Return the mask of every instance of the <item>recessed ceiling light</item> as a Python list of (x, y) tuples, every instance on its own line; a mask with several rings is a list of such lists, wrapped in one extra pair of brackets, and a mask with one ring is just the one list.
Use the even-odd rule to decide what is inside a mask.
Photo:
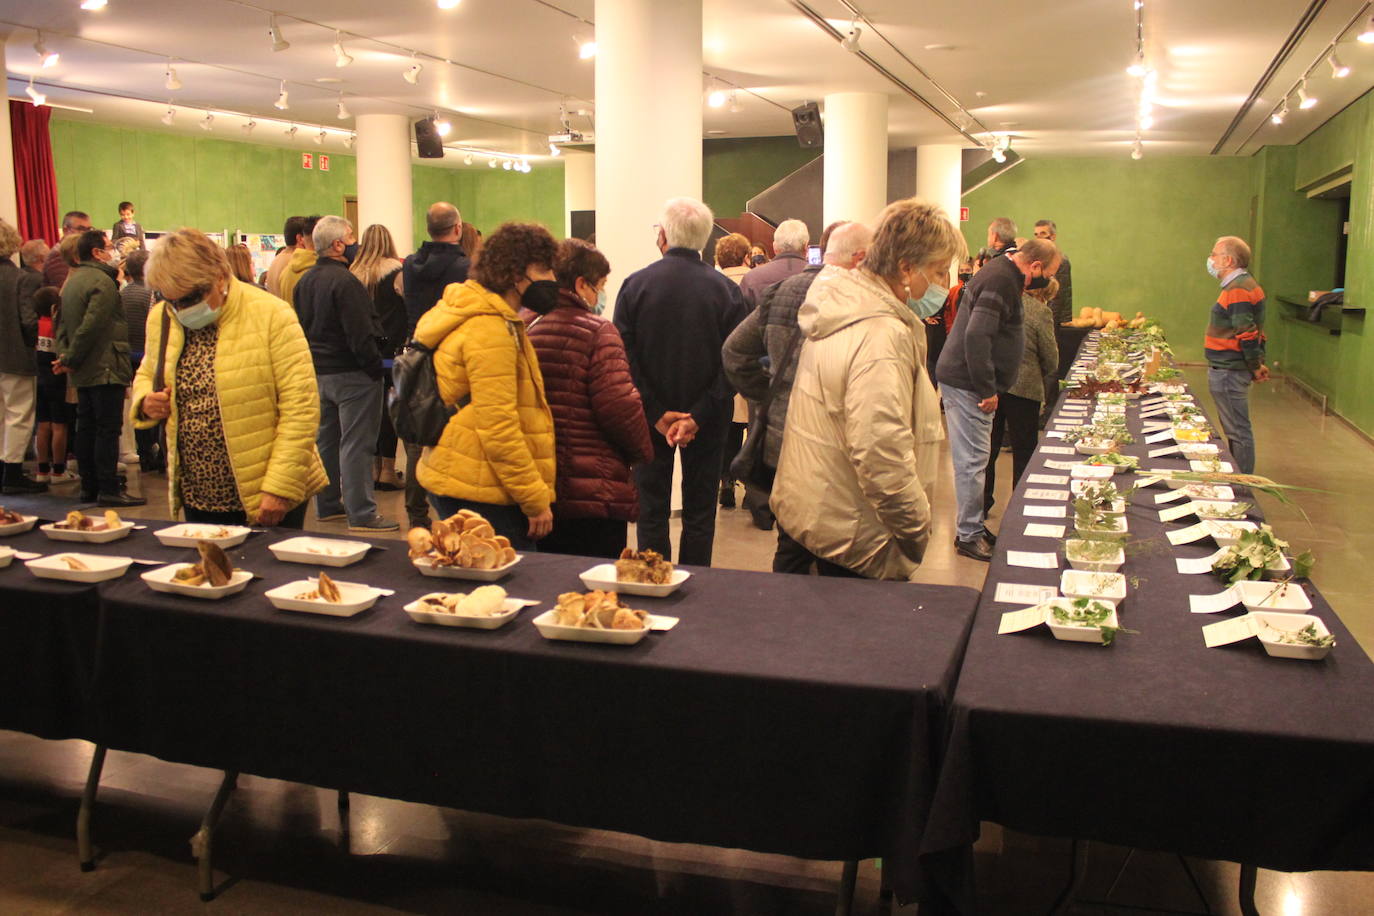
[(727, 131), (719, 129), (714, 129), (706, 131), (708, 135), (715, 136), (725, 135)]
[(441, 10), (449, 10), (455, 8), (460, 4), (461, 0), (436, 0), (437, 7)]
[(314, 79), (315, 82), (323, 84), (340, 84), (344, 82), (341, 78), (335, 77), (320, 77)]
[(586, 41), (579, 44), (579, 59), (586, 60), (595, 57), (597, 50), (597, 43), (594, 41)]
[(956, 49), (956, 46), (949, 44), (937, 43), (935, 44), (928, 44), (924, 46), (924, 49), (928, 51), (951, 51)]
[(105, 8), (109, 0), (83, 0), (80, 4), (80, 9), (87, 11), (96, 11)]

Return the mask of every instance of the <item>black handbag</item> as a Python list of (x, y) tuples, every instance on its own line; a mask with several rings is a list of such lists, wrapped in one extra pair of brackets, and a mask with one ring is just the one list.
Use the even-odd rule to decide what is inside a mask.
[(787, 367), (794, 365), (803, 336), (798, 330), (790, 342), (780, 365), (776, 366), (768, 388), (751, 421), (743, 447), (731, 462), (730, 471), (732, 477), (750, 486), (766, 491), (771, 491), (777, 470), (767, 464), (765, 454), (765, 443), (768, 430), (768, 418), (780, 378)]
[(403, 441), (412, 445), (433, 446), (437, 445), (450, 419), (462, 404), (452, 408), (445, 404), (440, 396), (434, 361), (434, 351), (413, 339), (403, 351), (394, 357), (392, 370), (393, 386), (388, 403), (388, 411), (397, 435)]

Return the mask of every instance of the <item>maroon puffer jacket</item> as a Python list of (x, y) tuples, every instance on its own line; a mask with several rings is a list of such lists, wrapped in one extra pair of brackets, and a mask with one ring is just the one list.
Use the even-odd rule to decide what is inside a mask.
[(541, 318), (527, 310), (520, 311), (537, 354), (555, 424), (557, 501), (552, 508), (557, 518), (605, 518), (636, 522), (638, 515), (638, 496), (629, 465), (652, 460), (654, 452), (640, 396), (632, 380), (621, 336), (612, 323), (592, 314), (575, 294), (561, 289), (559, 306)]

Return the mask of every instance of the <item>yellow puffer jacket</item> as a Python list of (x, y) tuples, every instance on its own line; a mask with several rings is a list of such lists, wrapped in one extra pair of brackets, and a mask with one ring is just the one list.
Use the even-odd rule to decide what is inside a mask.
[[(315, 447), (319, 415), (318, 391), (309, 348), (294, 311), (286, 303), (264, 291), (231, 278), (227, 300), (221, 311), (215, 363), (216, 386), (229, 459), (249, 523), (255, 523), (263, 491), (279, 496), (294, 506), (323, 489), (329, 480)], [(171, 390), (172, 413), (167, 421), (169, 500), (174, 518), (181, 508), (177, 439), (176, 367), (184, 342), (184, 329), (174, 316), (170, 319), (165, 365), (165, 382)], [(161, 341), (163, 303), (148, 311), (145, 356), (134, 379), (131, 417), (137, 428), (151, 428), (155, 423), (139, 418), (143, 399), (152, 392)]]
[(305, 249), (297, 249), (293, 254), (278, 278), (278, 289), (282, 300), (294, 307), (293, 296), (294, 288), (305, 272), (315, 265), (317, 258), (316, 251)]
[(447, 286), (443, 299), (419, 319), (414, 337), (426, 346), (435, 349), (435, 365), (441, 398), (450, 406), (471, 399), (450, 419), (437, 446), (426, 450), (418, 467), (418, 481), (426, 490), (439, 495), (498, 505), (517, 504), (528, 517), (538, 516), (554, 502), (555, 459), (554, 427), (537, 358), (522, 321), (505, 300), (473, 280)]

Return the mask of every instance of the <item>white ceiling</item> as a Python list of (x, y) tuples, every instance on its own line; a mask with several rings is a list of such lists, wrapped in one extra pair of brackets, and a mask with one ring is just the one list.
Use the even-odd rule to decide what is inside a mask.
[[(335, 149), (353, 123), (335, 119), (340, 92), (351, 114), (369, 111), (445, 112), (456, 126), (447, 143), (510, 154), (547, 157), (546, 135), (557, 131), (560, 100), (573, 110), (594, 111), (594, 64), (578, 58), (576, 42), (594, 37), (595, 0), (463, 0), (454, 10), (440, 11), (433, 0), (276, 0), (273, 6), (238, 0), (113, 0), (100, 12), (81, 11), (78, 0), (0, 0), (11, 97), (20, 97), (31, 73), (53, 103), (94, 109), (92, 115), (61, 111), (58, 116), (194, 133), (205, 110), (215, 111), (215, 136), (246, 139), (237, 126), (256, 116), (254, 141), (309, 147), (320, 126), (330, 128)], [(1134, 53), (1133, 0), (1061, 0), (1042, 4), (980, 0), (852, 0), (870, 21), (860, 46), (876, 60), (953, 119), (959, 109), (917, 71), (917, 63), (976, 119), (969, 129), (1011, 132), (1021, 155), (1126, 155), (1135, 133), (1136, 81), (1124, 72)], [(702, 107), (707, 136), (788, 136), (791, 106), (838, 91), (889, 92), (891, 146), (965, 142), (948, 125), (827, 35), (786, 0), (704, 0), (704, 70), (738, 91), (739, 111)], [(1154, 128), (1144, 134), (1147, 154), (1209, 154), (1310, 3), (1305, 0), (1146, 0), (1146, 53), (1159, 78)], [(1339, 82), (1319, 60), (1308, 89), (1322, 101), (1314, 111), (1293, 110), (1282, 128), (1266, 123), (1272, 107), (1352, 19), (1371, 4), (1352, 0), (1326, 0), (1316, 20), (1222, 152), (1249, 154), (1266, 143), (1294, 143), (1374, 84), (1374, 45), (1342, 44), (1339, 53), (1355, 72)], [(806, 0), (822, 16), (843, 30), (851, 16), (842, 0)], [(37, 28), (62, 60), (40, 71), (33, 45)], [(289, 49), (273, 53), (267, 34), (269, 10), (276, 10)], [(334, 29), (342, 29), (351, 66), (335, 67)], [(414, 50), (425, 68), (416, 86), (401, 79)], [(163, 85), (167, 59), (171, 57), (184, 88), (171, 92)], [(288, 82), (290, 110), (273, 110), (280, 79)], [(303, 129), (292, 141), (272, 119), (292, 119)], [(179, 112), (171, 128), (159, 123), (170, 99)], [(573, 116), (574, 127), (591, 130), (589, 117)], [(1258, 124), (1263, 126), (1248, 145), (1240, 145)]]

